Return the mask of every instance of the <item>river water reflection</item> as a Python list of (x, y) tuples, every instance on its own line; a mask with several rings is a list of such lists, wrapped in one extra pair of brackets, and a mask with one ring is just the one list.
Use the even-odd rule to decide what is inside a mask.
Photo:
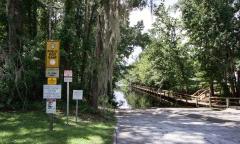
[(117, 107), (120, 109), (131, 109), (131, 107), (128, 103), (126, 99), (123, 91), (117, 90), (118, 91), (114, 91), (114, 95), (116, 100), (116, 103), (117, 101), (119, 106)]
[(121, 88), (115, 91), (114, 92), (116, 103), (117, 101), (119, 105), (118, 108), (121, 109), (132, 109), (130, 108), (137, 109), (141, 109), (157, 107), (175, 107), (173, 103), (171, 103), (161, 100), (157, 97), (154, 97), (140, 92), (136, 92), (131, 90), (126, 87), (121, 87)]

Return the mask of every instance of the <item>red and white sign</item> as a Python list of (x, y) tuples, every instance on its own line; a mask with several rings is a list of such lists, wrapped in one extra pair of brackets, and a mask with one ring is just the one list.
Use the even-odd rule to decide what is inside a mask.
[(73, 73), (72, 75), (72, 70), (64, 70), (64, 77), (72, 77)]

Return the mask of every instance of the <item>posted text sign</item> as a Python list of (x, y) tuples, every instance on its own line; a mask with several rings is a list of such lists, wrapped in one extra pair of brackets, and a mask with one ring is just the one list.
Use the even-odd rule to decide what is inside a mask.
[(73, 99), (76, 100), (82, 100), (83, 96), (83, 90), (73, 90)]
[(49, 68), (57, 68), (59, 67), (60, 53), (60, 41), (49, 41), (47, 42), (46, 57), (46, 67)]
[(72, 71), (73, 70), (64, 70), (64, 77), (72, 77), (73, 76)]
[(46, 68), (46, 77), (49, 78), (49, 77), (52, 78), (59, 78), (59, 68)]
[(50, 114), (55, 113), (56, 113), (56, 100), (54, 99), (48, 99), (46, 102), (46, 113)]
[(43, 88), (43, 98), (46, 99), (61, 99), (61, 85), (44, 85)]
[(72, 82), (72, 77), (64, 77), (64, 82)]

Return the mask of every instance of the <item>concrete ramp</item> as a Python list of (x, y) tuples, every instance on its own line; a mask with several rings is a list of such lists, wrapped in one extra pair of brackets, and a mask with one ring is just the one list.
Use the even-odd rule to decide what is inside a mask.
[(240, 144), (240, 110), (231, 110), (231, 109), (220, 111), (213, 111), (212, 109), (204, 108), (160, 108), (158, 109), (134, 110), (121, 110), (117, 111), (117, 117), (118, 121), (117, 125), (116, 144)]

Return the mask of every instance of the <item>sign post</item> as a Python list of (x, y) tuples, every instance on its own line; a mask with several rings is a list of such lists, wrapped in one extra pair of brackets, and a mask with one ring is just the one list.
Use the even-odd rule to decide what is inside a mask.
[(73, 90), (73, 99), (76, 100), (76, 121), (77, 123), (78, 111), (78, 100), (82, 100), (83, 94), (83, 90)]
[(78, 100), (76, 100), (76, 123), (77, 123), (78, 111)]
[[(52, 85), (57, 84), (57, 80), (56, 78), (59, 78), (59, 73), (60, 55), (60, 41), (55, 41), (51, 40), (52, 38), (52, 28), (51, 23), (52, 25), (53, 5), (51, 1), (50, 3), (47, 7), (49, 12), (48, 19), (48, 38), (46, 52), (45, 58), (46, 72), (46, 77), (49, 78), (53, 78), (55, 79), (48, 79), (48, 84)], [(55, 106), (55, 112), (56, 110), (56, 99), (47, 99), (47, 105), (46, 103), (47, 109), (47, 110)], [(49, 126), (49, 130), (52, 131), (53, 129), (53, 124), (54, 116), (52, 112), (51, 114), (49, 114), (51, 121)], [(54, 102), (51, 101), (53, 100)], [(51, 102), (53, 103), (50, 103)], [(47, 112), (48, 114), (48, 111)]]
[(68, 83), (67, 84), (67, 125), (68, 123), (69, 109), (69, 83), (72, 82), (72, 70), (64, 70), (64, 82)]
[(45, 75), (48, 79), (47, 80), (47, 84), (49, 85), (44, 85), (43, 88), (43, 98), (46, 99), (47, 99), (46, 104), (46, 113), (48, 113), (51, 120), (50, 121), (49, 130), (52, 131), (53, 129), (54, 113), (56, 113), (56, 99), (61, 99), (61, 85), (56, 85), (57, 83), (57, 78), (59, 78), (59, 72), (60, 54), (60, 41), (49, 40), (48, 42), (47, 40), (46, 57), (45, 61), (46, 67), (46, 71)]
[[(53, 129), (53, 127), (54, 115), (52, 114), (56, 113), (56, 99), (61, 99), (61, 85), (56, 85), (52, 84), (54, 85), (44, 85), (43, 88), (43, 98), (46, 99), (47, 99), (46, 104), (46, 113), (50, 115), (50, 121), (49, 130), (52, 131)], [(54, 83), (57, 81), (53, 80)], [(49, 82), (51, 81), (48, 81), (48, 84), (50, 84)]]
[(67, 123), (68, 125), (68, 121), (69, 111), (69, 82), (67, 82)]

